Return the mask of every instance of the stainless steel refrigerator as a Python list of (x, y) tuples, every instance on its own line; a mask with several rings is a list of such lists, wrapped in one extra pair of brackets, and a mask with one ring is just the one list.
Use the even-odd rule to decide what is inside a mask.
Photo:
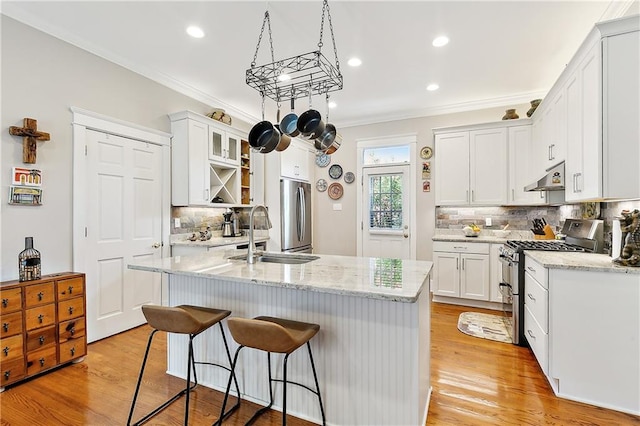
[(297, 252), (312, 253), (312, 244), (311, 231), (312, 227), (311, 216), (311, 187), (309, 183), (283, 178), (280, 182), (281, 231), (281, 243), (282, 251), (287, 252)]

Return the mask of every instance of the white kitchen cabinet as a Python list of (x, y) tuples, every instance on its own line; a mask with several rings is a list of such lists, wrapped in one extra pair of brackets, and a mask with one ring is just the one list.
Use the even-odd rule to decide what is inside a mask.
[(469, 161), (469, 131), (462, 132), (435, 134), (435, 155), (434, 173), (435, 205), (465, 205), (469, 203), (469, 178), (470, 174)]
[(495, 128), (470, 131), (470, 192), (470, 205), (504, 205), (507, 201), (507, 163), (508, 159), (507, 152), (507, 128)]
[(640, 274), (558, 269), (549, 269), (549, 380), (557, 396), (625, 412), (640, 415), (640, 332), (638, 326), (640, 322)]
[[(640, 160), (640, 127), (636, 121), (640, 113), (640, 101), (637, 95), (640, 91), (640, 48), (639, 21), (637, 15), (597, 24), (551, 90), (548, 96), (549, 102), (543, 101), (533, 117), (534, 125), (541, 128), (534, 136), (535, 143), (540, 147), (540, 153), (554, 159), (546, 161), (547, 168), (565, 158), (565, 200), (569, 202), (609, 199), (640, 199), (640, 179), (630, 178), (629, 171), (636, 170)], [(557, 147), (549, 149), (549, 145), (561, 140), (566, 137), (566, 152), (563, 157)], [(539, 175), (545, 174), (543, 168), (539, 165)]]
[(217, 197), (221, 197), (224, 204), (238, 204), (242, 203), (241, 182), (241, 170), (240, 157), (242, 138), (237, 130), (204, 116), (188, 111), (170, 114), (172, 134), (172, 206), (201, 205), (210, 206), (212, 201)]
[(509, 159), (508, 164), (509, 174), (508, 205), (529, 205), (544, 204), (546, 200), (544, 191), (527, 192), (523, 188), (538, 178), (534, 173), (531, 160), (534, 152), (532, 134), (532, 126), (527, 125), (525, 126), (508, 127), (508, 149)]
[(210, 161), (236, 166), (240, 166), (241, 141), (243, 136), (239, 135), (228, 129), (223, 128), (224, 124), (217, 125), (212, 123), (209, 126), (208, 157)]
[(483, 243), (459, 243), (435, 241), (433, 257), (434, 261), (433, 284), (432, 291), (434, 295), (488, 301), (489, 297), (489, 272), (490, 268), (489, 253), (489, 244)]
[(304, 144), (296, 140), (292, 140), (288, 148), (280, 153), (280, 176), (308, 182), (310, 178), (310, 171), (309, 150)]
[(436, 205), (502, 205), (507, 203), (507, 132), (505, 127), (497, 128), (482, 128), (463, 132), (441, 133), (435, 133), (435, 150), (437, 154), (435, 161), (435, 179)]
[(520, 297), (524, 297), (525, 309), (524, 328), (525, 332), (525, 336), (543, 372), (548, 376), (549, 366), (549, 332), (548, 321), (549, 317), (548, 302), (548, 270), (541, 265), (528, 257), (525, 257), (525, 293)]

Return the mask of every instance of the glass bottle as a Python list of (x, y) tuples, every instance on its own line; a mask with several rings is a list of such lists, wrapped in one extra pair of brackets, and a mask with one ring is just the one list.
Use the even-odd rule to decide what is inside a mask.
[(33, 237), (25, 237), (25, 248), (19, 255), (19, 282), (41, 279), (41, 259), (40, 252), (33, 248)]

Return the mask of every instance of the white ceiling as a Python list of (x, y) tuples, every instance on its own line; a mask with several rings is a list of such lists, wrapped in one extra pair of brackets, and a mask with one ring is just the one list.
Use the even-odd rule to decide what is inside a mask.
[[(329, 1), (340, 67), (344, 77), (344, 89), (330, 96), (339, 105), (331, 111), (330, 119), (339, 127), (435, 114), (525, 103), (546, 93), (595, 23), (600, 20), (617, 17), (629, 7), (628, 1), (410, 1)], [(245, 84), (245, 72), (253, 58), (265, 10), (269, 9), (276, 60), (316, 50), (319, 39), (322, 0), (310, 1), (208, 1), (186, 2), (146, 1), (142, 2), (50, 1), (1, 1), (2, 13), (97, 54), (213, 106), (219, 106), (247, 121), (259, 121), (261, 114), (260, 94)], [(185, 34), (185, 27), (196, 24), (207, 33), (204, 39), (193, 39)], [(258, 65), (271, 62), (266, 34), (258, 55)], [(334, 62), (331, 39), (325, 22), (324, 55)], [(440, 50), (431, 45), (432, 38), (445, 33), (452, 41)], [(325, 99), (314, 96), (313, 107), (325, 113)], [(364, 63), (358, 68), (349, 67), (346, 60), (357, 55)], [(267, 118), (275, 119), (275, 103), (267, 99)], [(297, 100), (296, 111), (300, 113), (308, 108), (308, 100)], [(429, 92), (424, 89), (431, 81), (440, 84), (439, 91)], [(289, 105), (285, 102), (282, 109), (288, 113)]]

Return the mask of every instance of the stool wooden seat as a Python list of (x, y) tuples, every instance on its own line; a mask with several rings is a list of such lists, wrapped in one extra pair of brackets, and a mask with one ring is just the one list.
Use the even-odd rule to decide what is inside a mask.
[[(305, 388), (315, 394), (318, 398), (322, 419), (322, 425), (326, 424), (324, 410), (311, 348), (309, 341), (318, 333), (320, 326), (316, 324), (302, 322), (279, 318), (264, 316), (260, 316), (252, 319), (233, 317), (227, 320), (228, 327), (235, 341), (240, 345), (236, 351), (232, 365), (232, 371), (226, 391), (221, 413), (224, 413), (231, 385), (231, 378), (235, 378), (235, 369), (240, 351), (244, 346), (267, 352), (270, 398), (269, 404), (256, 412), (245, 425), (250, 425), (273, 405), (273, 382), (283, 382), (282, 424), (286, 426), (286, 412), (287, 384), (293, 384)], [(315, 384), (315, 390), (303, 384), (287, 380), (287, 363), (289, 355), (306, 343)], [(283, 362), (283, 379), (273, 379), (271, 372), (271, 352), (285, 354)], [(214, 425), (219, 425), (224, 420), (222, 416)]]
[[(202, 364), (218, 366), (229, 371), (231, 377), (235, 382), (236, 390), (239, 396), (239, 385), (233, 374), (231, 357), (225, 333), (221, 321), (230, 315), (231, 311), (187, 305), (182, 305), (175, 307), (170, 307), (154, 305), (142, 305), (142, 311), (148, 323), (153, 329), (150, 334), (134, 394), (127, 424), (131, 425), (133, 415), (152, 341), (155, 334), (159, 331), (171, 333), (189, 335), (186, 387), (171, 398), (133, 424), (138, 425), (144, 423), (170, 405), (183, 395), (186, 395), (184, 425), (188, 424), (190, 392), (198, 385), (195, 364)], [(193, 346), (193, 338), (216, 324), (219, 324), (221, 334), (228, 358), (229, 367), (215, 363), (199, 361), (194, 361)], [(222, 412), (225, 418), (239, 407), (239, 402), (226, 413)], [(195, 383), (191, 386), (191, 373), (192, 369)]]

